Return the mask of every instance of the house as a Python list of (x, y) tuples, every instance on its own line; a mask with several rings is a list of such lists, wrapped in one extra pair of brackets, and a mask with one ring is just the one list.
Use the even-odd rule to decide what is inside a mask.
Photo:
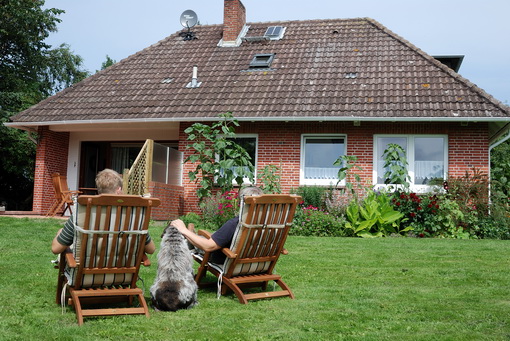
[(489, 172), (489, 149), (503, 138), (508, 138), (510, 109), (459, 74), (447, 65), (458, 67), (461, 60), (458, 56), (434, 58), (374, 20), (369, 18), (247, 23), (245, 7), (239, 0), (224, 0), (224, 23), (220, 25), (199, 25), (176, 33), (14, 116), (8, 126), (36, 132), (38, 137), (33, 210), (44, 213), (52, 203), (51, 174), (57, 171), (67, 175), (71, 190), (91, 186), (96, 171), (104, 167), (123, 168), (130, 163), (145, 140), (152, 139), (161, 145), (183, 153), (171, 167), (183, 180), (172, 183), (164, 180), (151, 182), (151, 194), (162, 199), (163, 204), (156, 213), (156, 219), (164, 219), (197, 209), (196, 185), (186, 177), (193, 165), (181, 163), (179, 158), (189, 155), (184, 130), (195, 122), (213, 122), (221, 113), (232, 112), (241, 124), (237, 132), (242, 143), (252, 148), (252, 155), (257, 170), (271, 164), (282, 168), (281, 186), (284, 193), (301, 185), (328, 185), (336, 182), (337, 170), (331, 164), (341, 154), (357, 155), (363, 181), (376, 185), (383, 185), (382, 152), (388, 143), (399, 143), (407, 150), (412, 189), (423, 190), (431, 178), (462, 175), (473, 168)]

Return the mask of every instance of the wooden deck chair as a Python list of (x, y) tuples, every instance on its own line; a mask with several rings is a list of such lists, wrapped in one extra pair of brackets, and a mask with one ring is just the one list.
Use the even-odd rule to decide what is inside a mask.
[(47, 216), (55, 216), (60, 210), (64, 205), (64, 209), (62, 212), (62, 217), (65, 213), (68, 208), (71, 214), (73, 213), (71, 207), (73, 204), (73, 196), (82, 193), (79, 191), (70, 191), (67, 182), (67, 177), (59, 174), (61, 173), (56, 172), (52, 174), (52, 181), (54, 189), (55, 195), (55, 200), (53, 204), (47, 213)]
[[(140, 265), (145, 261), (144, 265), (151, 265), (145, 255), (144, 250), (152, 208), (161, 204), (159, 199), (128, 195), (118, 195), (104, 194), (93, 196), (80, 196), (73, 220), (75, 224), (75, 233), (73, 247), (60, 255), (56, 302), (64, 306), (66, 302), (74, 306), (79, 326), (83, 324), (83, 318), (90, 316), (142, 314), (149, 316), (147, 305), (142, 290), (136, 286)], [(98, 307), (97, 303), (122, 303), (123, 307), (111, 308)], [(134, 307), (134, 297), (138, 299), (139, 307)], [(91, 304), (91, 308), (84, 308)]]
[[(223, 265), (210, 262), (210, 252), (194, 253), (195, 260), (200, 263), (195, 279), (200, 288), (209, 285), (202, 282), (208, 270), (218, 278), (218, 297), (231, 289), (242, 304), (247, 304), (249, 300), (287, 296), (293, 299), (294, 295), (289, 287), (282, 279), (280, 275), (274, 273), (274, 269), (280, 255), (284, 250), (284, 246), (293, 218), (297, 206), (301, 201), (301, 197), (288, 195), (263, 195), (244, 197), (244, 205), (241, 205), (240, 220), (233, 238), (230, 248), (220, 249), (227, 257)], [(274, 281), (282, 290), (267, 292), (268, 281)], [(244, 287), (260, 287), (263, 292), (247, 293), (243, 292)], [(211, 236), (207, 231), (200, 230), (199, 234), (207, 238)]]

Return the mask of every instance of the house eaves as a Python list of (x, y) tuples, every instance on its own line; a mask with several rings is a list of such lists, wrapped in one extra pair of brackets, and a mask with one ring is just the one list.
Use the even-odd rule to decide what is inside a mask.
[[(306, 117), (295, 115), (297, 116), (263, 117), (258, 116), (248, 117), (235, 117), (239, 122), (398, 122), (471, 122), (475, 123), (484, 122), (510, 122), (510, 117), (503, 118), (499, 117), (370, 117), (372, 118), (352, 116), (350, 117), (312, 116)], [(164, 118), (152, 119), (148, 118), (140, 119), (133, 119), (111, 120), (106, 119), (96, 120), (83, 120), (28, 122), (14, 122), (4, 123), (5, 126), (32, 131), (34, 127), (45, 126), (58, 126), (62, 127), (67, 126), (94, 125), (117, 124), (138, 123), (136, 124), (151, 123), (156, 123), (205, 122), (213, 122), (219, 119), (207, 117), (202, 118), (198, 117), (192, 117), (190, 118)], [(120, 130), (123, 126), (117, 126)], [(66, 129), (58, 129), (62, 132)]]

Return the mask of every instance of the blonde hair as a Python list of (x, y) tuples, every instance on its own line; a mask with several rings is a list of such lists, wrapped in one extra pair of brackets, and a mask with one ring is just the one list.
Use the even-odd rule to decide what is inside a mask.
[(99, 195), (103, 193), (110, 194), (116, 194), (118, 190), (122, 188), (123, 183), (122, 178), (119, 173), (111, 169), (106, 168), (98, 173), (95, 179), (96, 184)]

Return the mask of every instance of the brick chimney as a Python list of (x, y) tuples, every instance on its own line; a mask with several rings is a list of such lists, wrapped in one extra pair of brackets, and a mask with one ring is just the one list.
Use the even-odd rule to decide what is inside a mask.
[(240, 0), (224, 0), (224, 20), (223, 37), (221, 45), (224, 46), (237, 46), (241, 43), (237, 41), (239, 36), (245, 25), (246, 21), (246, 11), (244, 6)]

